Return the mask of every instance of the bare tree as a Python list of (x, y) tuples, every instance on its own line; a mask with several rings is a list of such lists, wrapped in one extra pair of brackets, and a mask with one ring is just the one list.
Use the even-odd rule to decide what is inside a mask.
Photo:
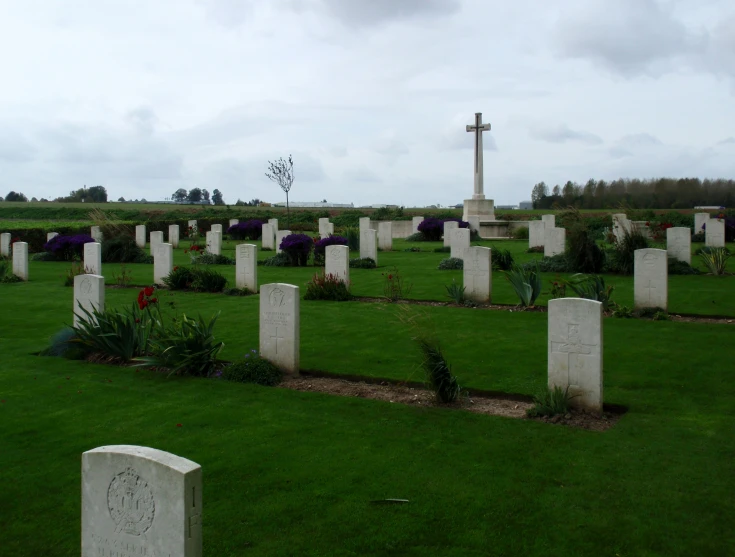
[(275, 161), (269, 161), (269, 172), (265, 173), (266, 177), (272, 181), (277, 183), (286, 194), (287, 208), (287, 228), (290, 227), (289, 193), (293, 183), (294, 179), (293, 160), (290, 154), (287, 161), (281, 158)]

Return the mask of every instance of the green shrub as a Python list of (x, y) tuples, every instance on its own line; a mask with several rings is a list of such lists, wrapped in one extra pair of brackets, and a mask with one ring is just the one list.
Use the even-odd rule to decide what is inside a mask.
[(169, 288), (173, 290), (181, 290), (191, 288), (192, 283), (194, 280), (194, 272), (189, 268), (181, 266), (177, 266), (165, 277), (163, 279), (164, 284)]
[(567, 261), (572, 272), (581, 273), (601, 273), (605, 262), (605, 255), (594, 239), (594, 233), (587, 228), (585, 219), (579, 216), (579, 219), (572, 223), (567, 232)]
[(724, 275), (726, 271), (727, 262), (730, 257), (729, 251), (725, 248), (711, 248), (707, 251), (702, 251), (700, 258), (707, 269), (712, 274), (718, 276)]
[(536, 260), (525, 263), (521, 266), (526, 270), (533, 269), (537, 266), (541, 272), (549, 272), (556, 273), (571, 272), (566, 253), (557, 254), (557, 255)]
[(442, 246), (440, 247), (434, 248), (434, 250), (433, 251), (437, 253), (450, 253), (451, 251), (451, 247), (449, 246)]
[(553, 389), (547, 388), (539, 394), (534, 397), (534, 406), (526, 411), (528, 417), (538, 417), (547, 416), (564, 415), (569, 412), (569, 404), (568, 387), (564, 390), (555, 385)]
[(273, 256), (259, 261), (258, 265), (266, 266), (285, 267), (291, 265), (291, 259), (289, 255), (284, 252), (280, 252)]
[(459, 270), (463, 269), (463, 259), (450, 257), (441, 260), (438, 266), (438, 270)]
[(138, 246), (134, 237), (126, 234), (121, 234), (113, 237), (103, 239), (101, 249), (101, 257), (103, 262), (108, 263), (153, 263), (153, 257), (145, 253), (145, 251)]
[(505, 271), (509, 270), (513, 267), (514, 263), (513, 255), (509, 250), (505, 249), (497, 249), (493, 247), (492, 250), (492, 263), (493, 269), (498, 270)]
[(304, 296), (304, 300), (317, 300), (346, 301), (350, 300), (352, 296), (349, 291), (348, 286), (339, 276), (331, 274), (316, 273), (312, 279), (306, 285), (306, 290)]
[(525, 240), (529, 239), (530, 232), (528, 227), (523, 226), (516, 228), (512, 231), (512, 237), (517, 240)]
[(706, 236), (704, 232), (696, 232), (698, 233), (692, 235), (691, 242), (694, 243), (704, 243), (706, 240)]
[(252, 352), (246, 355), (244, 359), (236, 361), (222, 369), (220, 377), (225, 380), (246, 383), (251, 383), (266, 386), (276, 386), (282, 381), (283, 377), (282, 371), (270, 361), (263, 358), (253, 349)]
[(51, 338), (49, 346), (40, 352), (39, 355), (44, 356), (62, 357), (68, 359), (76, 360), (85, 359), (87, 352), (82, 344), (78, 343), (78, 338), (74, 329), (70, 327), (65, 327)]
[(422, 367), (425, 372), (427, 380), (427, 385), (435, 394), (438, 401), (444, 403), (449, 403), (453, 402), (458, 398), (461, 389), (459, 385), (456, 377), (452, 374), (450, 365), (446, 360), (437, 341), (430, 340), (426, 338), (418, 338), (417, 340), (423, 358), (422, 363)]
[(253, 292), (247, 288), (225, 288), (222, 293), (229, 296), (247, 296), (255, 294), (255, 292)]
[(347, 226), (344, 230), (342, 234), (346, 238), (348, 242), (348, 246), (350, 251), (359, 251), (360, 246), (359, 227), (355, 226)]
[(647, 307), (645, 308), (641, 308), (634, 311), (634, 316), (643, 319), (650, 319), (655, 321), (670, 320), (667, 311), (662, 308), (658, 307)]
[(22, 279), (13, 274), (12, 269), (12, 262), (9, 260), (0, 258), (0, 283), (11, 283), (22, 282)]
[(503, 272), (506, 278), (511, 284), (515, 292), (519, 299), (519, 302), (522, 307), (531, 307), (541, 292), (542, 286), (541, 277), (538, 263), (536, 263), (535, 268), (530, 267), (528, 268), (515, 265), (511, 270)]
[(445, 286), (447, 291), (447, 295), (454, 303), (459, 304), (464, 304), (465, 300), (464, 294), (466, 289), (467, 288), (457, 283), (453, 280), (451, 285)]
[(581, 298), (597, 301), (602, 303), (603, 311), (608, 311), (612, 303), (611, 297), (615, 287), (613, 286), (606, 286), (604, 278), (598, 275), (592, 275), (588, 276), (581, 274), (575, 274), (569, 279), (564, 281), (565, 285), (572, 289), (577, 296)]
[(618, 304), (614, 302), (611, 307), (613, 308), (611, 315), (612, 317), (621, 318), (631, 318), (635, 317), (633, 310), (627, 306)]
[(369, 269), (376, 268), (376, 263), (374, 259), (368, 257), (366, 258), (360, 258), (350, 259), (349, 264), (349, 268), (362, 268)]
[(729, 249), (726, 247), (703, 246), (694, 251), (694, 255), (710, 254), (717, 251), (723, 250), (727, 255), (731, 255)]
[(689, 264), (683, 261), (678, 260), (673, 258), (668, 258), (668, 275), (698, 275), (702, 273), (698, 269), (693, 267)]
[(223, 275), (216, 271), (207, 269), (194, 269), (192, 272), (193, 278), (191, 284), (191, 289), (200, 292), (208, 292), (212, 293), (217, 292), (222, 292), (225, 288), (227, 284), (227, 279)]
[(418, 233), (414, 233), (409, 236), (405, 238), (405, 241), (410, 242), (423, 242), (428, 240), (425, 237), (421, 232), (416, 232)]
[(59, 261), (56, 255), (50, 252), (39, 252), (41, 253), (36, 253), (31, 256), (31, 261), (47, 262), (50, 261)]
[(608, 269), (612, 272), (628, 275), (632, 274), (634, 269), (635, 251), (641, 249), (649, 248), (649, 243), (647, 239), (640, 231), (634, 227), (631, 231), (624, 227), (622, 236), (616, 244), (613, 250), (609, 250), (607, 259)]
[(101, 312), (95, 309), (90, 312), (84, 308), (77, 308), (86, 318), (73, 327), (77, 342), (81, 345), (87, 354), (100, 354), (124, 362), (129, 362), (136, 358), (144, 355), (147, 351), (155, 323), (151, 316), (150, 311), (141, 311), (135, 303), (130, 310), (121, 311), (114, 309), (107, 309)]
[(206, 251), (198, 255), (192, 254), (191, 259), (192, 264), (199, 265), (235, 265), (235, 259), (223, 255), (213, 254)]

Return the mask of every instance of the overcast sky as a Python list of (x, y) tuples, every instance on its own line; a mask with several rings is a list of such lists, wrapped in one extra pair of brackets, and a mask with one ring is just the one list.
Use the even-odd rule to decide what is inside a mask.
[(40, 198), (54, 198), (85, 185), (105, 185), (111, 198), (161, 200), (180, 187), (220, 188), (227, 203), (258, 198), (273, 202), (285, 200), (282, 191), (264, 176), (269, 160), (293, 153), (296, 175), (290, 200), (364, 204), (395, 203), (410, 206), (460, 203), (472, 194), (473, 137), (464, 129), (480, 111), (493, 130), (485, 133), (485, 194), (501, 205), (529, 199), (533, 184), (542, 180), (551, 185), (597, 178), (684, 176), (735, 178), (735, 3), (730, 0), (499, 0), (63, 0), (3, 1), (0, 24), (0, 196), (12, 189)]

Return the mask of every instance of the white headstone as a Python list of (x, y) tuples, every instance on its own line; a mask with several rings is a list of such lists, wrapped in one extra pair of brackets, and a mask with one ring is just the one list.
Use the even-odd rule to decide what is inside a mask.
[(123, 445), (113, 445), (95, 448), (82, 454), (82, 530), (81, 557), (131, 557), (135, 556), (202, 557), (202, 469), (197, 463), (170, 453), (146, 447)]
[(268, 220), (268, 224), (269, 224), (273, 226), (273, 230), (274, 236), (275, 238), (275, 234), (279, 229), (279, 223), (278, 219), (274, 218)]
[(634, 304), (636, 308), (657, 307), (667, 310), (668, 288), (668, 262), (666, 250), (654, 249), (639, 249), (634, 252)]
[(291, 235), (292, 232), (289, 230), (280, 230), (276, 232), (276, 238), (275, 245), (276, 253), (281, 253), (282, 250), (281, 250), (280, 246), (283, 239), (287, 236)]
[(377, 231), (370, 229), (363, 229), (360, 234), (360, 258), (370, 258), (374, 260), (377, 266), (378, 262), (377, 239)]
[(235, 225), (239, 224), (239, 219), (229, 219), (229, 227), (235, 226)]
[(156, 246), (156, 250), (154, 253), (154, 275), (153, 279), (155, 284), (162, 285), (164, 284), (163, 279), (171, 273), (173, 269), (173, 245), (166, 243), (161, 243)]
[(91, 226), (90, 232), (90, 236), (97, 242), (102, 242), (103, 238), (103, 236), (99, 226)]
[(177, 249), (179, 245), (180, 235), (180, 229), (179, 225), (173, 224), (169, 226), (169, 230), (168, 234), (169, 243), (174, 247), (172, 248)]
[(470, 230), (467, 228), (456, 228), (451, 231), (450, 248), (450, 257), (455, 258), (463, 259), (466, 251), (470, 246)]
[(600, 413), (603, 408), (603, 333), (602, 329), (603, 315), (601, 302), (579, 298), (557, 298), (548, 301), (548, 388), (557, 386), (567, 391), (571, 405)]
[(299, 287), (281, 283), (271, 283), (262, 286), (260, 296), (260, 332), (259, 336), (260, 356), (274, 363), (286, 373), (292, 375), (298, 375), (299, 371), (300, 345), (300, 330)]
[(543, 247), (545, 244), (545, 227), (546, 223), (542, 220), (534, 220), (529, 222), (529, 248), (539, 247)]
[(459, 223), (455, 221), (448, 221), (443, 223), (443, 239), (444, 247), (451, 247), (451, 232), (459, 227)]
[(545, 235), (544, 244), (544, 256), (549, 257), (563, 253), (564, 253), (565, 249), (566, 229), (562, 228), (549, 227), (545, 227), (544, 231)]
[(14, 242), (12, 245), (12, 266), (13, 274), (25, 281), (29, 281), (28, 260), (28, 242)]
[(371, 223), (371, 219), (368, 217), (363, 217), (359, 218), (359, 230), (361, 234), (363, 230), (367, 230), (372, 228)]
[(349, 284), (349, 247), (341, 245), (326, 246), (325, 253), (325, 274), (331, 274), (336, 276), (345, 283)]
[(715, 247), (726, 247), (725, 228), (725, 220), (711, 219), (707, 221), (706, 226), (705, 242), (706, 246)]
[(48, 232), (47, 235), (46, 240), (47, 242), (60, 234), (56, 232)]
[(241, 289), (246, 288), (252, 292), (258, 293), (257, 274), (257, 246), (250, 244), (240, 244), (236, 246), (236, 286)]
[(318, 228), (319, 236), (322, 238), (327, 237), (328, 233), (329, 218), (319, 218), (318, 221)]
[(612, 214), (613, 228), (613, 233), (617, 241), (619, 242), (624, 238), (626, 230), (630, 234), (632, 231), (632, 222), (627, 218), (626, 214), (622, 213), (622, 214)]
[(666, 229), (667, 243), (667, 252), (669, 257), (686, 263), (691, 265), (691, 230), (687, 227), (674, 227)]
[(378, 246), (380, 250), (387, 251), (392, 251), (392, 224), (391, 220), (386, 222), (379, 222), (378, 227)]
[(275, 246), (275, 232), (272, 224), (262, 224), (262, 232), (261, 243), (262, 249), (266, 249), (273, 250)]
[(83, 262), (85, 273), (95, 275), (102, 275), (101, 268), (101, 244), (96, 242), (88, 242), (83, 245)]
[(221, 224), (212, 224), (210, 228), (210, 231), (213, 232), (219, 232), (221, 235), (223, 232), (223, 228)]
[(11, 233), (2, 233), (0, 236), (0, 256), (9, 257), (11, 252), (10, 248), (11, 244)]
[(710, 219), (710, 213), (694, 213), (694, 228), (693, 233), (696, 234), (705, 232), (705, 229), (703, 227)]
[(424, 217), (422, 216), (415, 216), (413, 217), (412, 218), (412, 233), (415, 234), (419, 232), (418, 227), (424, 219)]
[(146, 244), (146, 225), (136, 225), (135, 229), (136, 245), (141, 248), (144, 248)]
[(334, 235), (334, 223), (328, 223), (326, 227), (327, 236)]
[(76, 327), (80, 322), (89, 320), (87, 316), (84, 312), (80, 310), (80, 307), (92, 314), (94, 309), (102, 313), (105, 308), (105, 284), (104, 277), (100, 275), (88, 274), (82, 274), (74, 277), (73, 323)]
[(150, 237), (149, 250), (150, 256), (155, 254), (156, 247), (160, 244), (164, 243), (164, 235), (162, 231), (151, 231), (149, 235)]
[(545, 214), (547, 215), (542, 215), (541, 219), (542, 221), (545, 225), (547, 227), (555, 228), (555, 215), (551, 214)]
[(210, 244), (207, 250), (211, 253), (215, 255), (221, 255), (222, 241), (222, 235), (221, 231), (215, 230), (209, 232)]
[(463, 277), (463, 285), (465, 288), (465, 298), (478, 303), (485, 303), (490, 301), (492, 293), (492, 273), (491, 256), (492, 250), (488, 248), (475, 246), (467, 248), (464, 256)]

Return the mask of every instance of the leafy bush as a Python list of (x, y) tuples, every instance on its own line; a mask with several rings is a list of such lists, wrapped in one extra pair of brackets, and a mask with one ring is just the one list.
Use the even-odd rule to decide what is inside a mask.
[(634, 269), (635, 251), (639, 249), (644, 249), (649, 247), (649, 243), (646, 237), (634, 226), (630, 231), (624, 227), (622, 236), (615, 245), (614, 249), (608, 252), (608, 266), (610, 271), (626, 275), (632, 274)]
[(492, 263), (493, 269), (498, 270), (506, 271), (511, 269), (514, 265), (514, 261), (512, 253), (508, 250), (498, 249), (492, 248)]
[(437, 268), (440, 270), (459, 270), (463, 269), (463, 259), (450, 257), (441, 260)]
[(506, 278), (511, 284), (519, 299), (521, 307), (531, 307), (541, 292), (542, 285), (539, 267), (537, 262), (534, 268), (527, 268), (514, 265), (512, 269), (504, 272)]
[(355, 226), (349, 226), (344, 228), (344, 235), (347, 239), (350, 251), (359, 251), (360, 245), (359, 227)]
[(239, 223), (229, 227), (225, 232), (234, 240), (257, 240), (261, 238), (263, 221), (256, 219), (251, 219), (244, 222)]
[(706, 241), (706, 237), (704, 232), (698, 232), (694, 234), (693, 233), (691, 240), (692, 243), (703, 243)]
[(190, 288), (194, 279), (194, 273), (192, 269), (181, 266), (176, 266), (163, 280), (164, 284), (169, 288), (173, 290), (182, 290)]
[(698, 275), (702, 273), (698, 269), (693, 267), (689, 264), (683, 261), (678, 260), (673, 258), (668, 258), (668, 275)]
[(346, 301), (350, 300), (352, 296), (349, 291), (348, 285), (336, 275), (330, 274), (316, 273), (312, 279), (306, 285), (306, 291), (304, 295), (304, 300), (317, 300)]
[(454, 303), (459, 304), (464, 304), (465, 300), (464, 294), (465, 294), (466, 287), (458, 284), (453, 280), (451, 285), (445, 286), (447, 291), (447, 295)]
[(58, 235), (53, 238), (44, 244), (44, 251), (51, 253), (55, 256), (58, 261), (71, 261), (82, 257), (84, 244), (96, 241), (91, 236), (84, 234), (70, 236), (64, 235)]
[(612, 306), (613, 309), (611, 313), (611, 317), (622, 318), (631, 318), (635, 317), (633, 310), (627, 306), (618, 304), (614, 302)]
[(247, 296), (255, 294), (255, 292), (253, 292), (247, 288), (225, 288), (222, 293), (229, 296)]
[(227, 279), (223, 275), (216, 271), (207, 269), (194, 269), (192, 272), (192, 277), (191, 288), (196, 291), (201, 292), (208, 292), (212, 293), (217, 292), (222, 292), (225, 288), (227, 284)]
[(541, 272), (551, 272), (555, 273), (570, 272), (570, 268), (567, 257), (567, 254), (563, 253), (554, 256), (541, 258), (541, 259), (525, 263), (521, 266), (525, 269), (533, 269), (537, 265)]
[(669, 320), (668, 313), (663, 308), (657, 307), (647, 307), (645, 308), (641, 308), (634, 311), (634, 316), (643, 319), (650, 319), (656, 321)]
[(246, 383), (251, 383), (266, 386), (276, 386), (282, 381), (283, 375), (282, 371), (274, 364), (268, 360), (263, 358), (254, 349), (250, 353), (246, 354), (244, 359), (236, 361), (222, 369), (220, 377), (225, 380)]
[(604, 278), (598, 275), (592, 275), (588, 276), (581, 274), (575, 274), (569, 279), (564, 281), (565, 285), (572, 289), (577, 296), (581, 298), (597, 301), (602, 303), (603, 311), (608, 311), (612, 303), (611, 299), (615, 286), (606, 286)]
[(700, 254), (700, 258), (710, 273), (717, 276), (724, 275), (726, 271), (727, 262), (730, 257), (729, 251), (725, 248), (712, 248), (709, 250)]
[(281, 252), (269, 258), (264, 259), (258, 261), (258, 265), (266, 266), (285, 267), (291, 265), (291, 259), (289, 255), (283, 252)]
[(136, 358), (144, 355), (147, 351), (155, 323), (149, 309), (143, 312), (138, 305), (133, 304), (131, 310), (120, 311), (113, 309), (107, 309), (101, 312), (96, 309), (89, 311), (81, 307), (77, 310), (85, 315), (86, 320), (82, 319), (73, 329), (76, 336), (76, 340), (88, 354), (100, 354), (124, 362), (129, 362)]
[(572, 223), (567, 232), (568, 243), (567, 252), (567, 260), (572, 272), (583, 273), (601, 273), (605, 262), (605, 257), (604, 253), (598, 245), (595, 239), (595, 234), (587, 228), (586, 220), (582, 218), (578, 211), (574, 211), (577, 217)]
[(40, 252), (32, 255), (31, 257), (31, 261), (47, 262), (50, 261), (57, 261), (57, 257), (53, 253), (47, 252)]
[(289, 256), (292, 266), (306, 266), (308, 261), (309, 256), (314, 246), (314, 242), (310, 236), (303, 234), (290, 234), (281, 240), (280, 249)]
[(410, 242), (422, 242), (427, 241), (423, 233), (419, 232), (407, 236), (405, 240), (405, 241)]
[(376, 268), (376, 263), (374, 259), (368, 257), (364, 258), (358, 258), (350, 259), (349, 264), (349, 268), (364, 268), (369, 269)]
[(384, 278), (384, 295), (390, 302), (396, 302), (408, 296), (412, 288), (412, 284), (405, 283), (405, 280), (400, 274), (396, 266), (388, 273), (383, 273)]
[(515, 228), (512, 232), (512, 237), (517, 240), (529, 239), (530, 232), (528, 227), (522, 226), (524, 227)]
[(68, 359), (77, 360), (85, 358), (87, 353), (83, 346), (78, 342), (78, 338), (74, 329), (70, 327), (65, 327), (50, 339), (50, 345), (38, 354), (42, 356), (62, 357)]
[(123, 234), (104, 239), (101, 248), (101, 257), (103, 262), (108, 263), (153, 263), (153, 257), (147, 253), (137, 245), (134, 237), (126, 234)]
[(458, 398), (461, 389), (459, 385), (456, 377), (452, 374), (450, 365), (446, 360), (437, 341), (434, 341), (424, 338), (417, 339), (421, 353), (423, 357), (422, 366), (425, 372), (428, 386), (435, 394), (438, 401), (444, 403), (449, 403), (453, 402)]
[(564, 415), (569, 412), (569, 404), (568, 387), (564, 389), (555, 385), (553, 389), (547, 388), (539, 394), (534, 397), (534, 406), (526, 411), (528, 417), (534, 417)]
[(199, 265), (235, 265), (236, 263), (235, 259), (223, 255), (213, 254), (205, 251), (200, 253), (197, 255), (192, 252), (191, 259), (192, 264)]
[(12, 269), (12, 263), (8, 260), (0, 258), (0, 283), (11, 283), (22, 282), (22, 279), (13, 274)]

